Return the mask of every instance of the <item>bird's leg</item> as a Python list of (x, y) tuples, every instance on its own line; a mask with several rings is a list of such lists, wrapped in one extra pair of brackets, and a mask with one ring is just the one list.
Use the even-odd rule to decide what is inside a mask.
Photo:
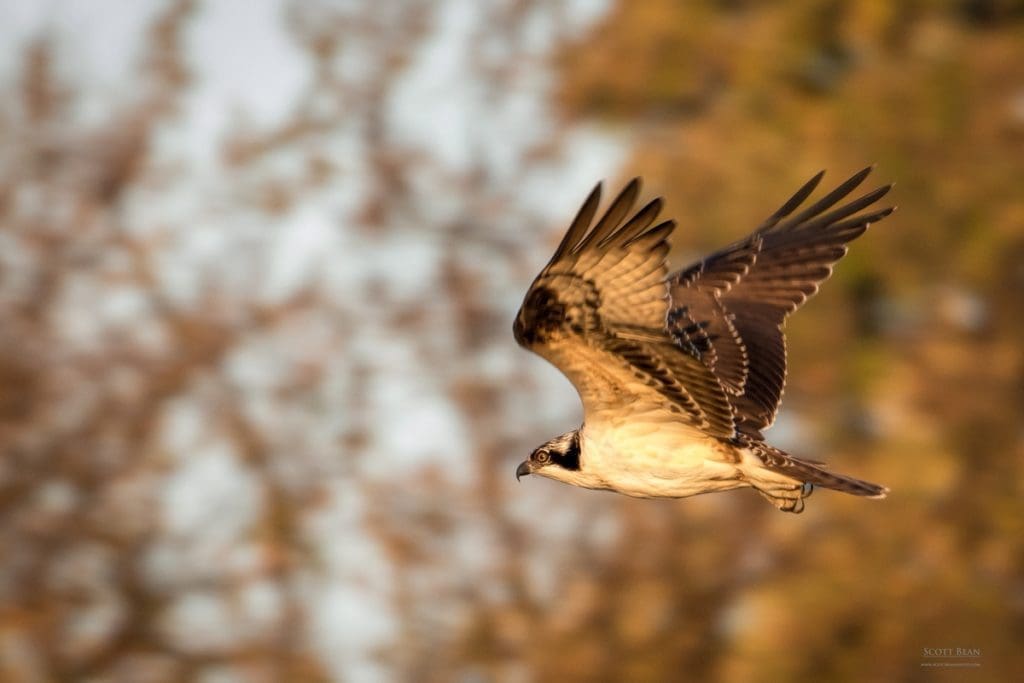
[(813, 490), (813, 486), (806, 484), (794, 484), (790, 486), (782, 485), (764, 489), (755, 486), (755, 490), (779, 510), (798, 514), (804, 510), (804, 498), (808, 497)]

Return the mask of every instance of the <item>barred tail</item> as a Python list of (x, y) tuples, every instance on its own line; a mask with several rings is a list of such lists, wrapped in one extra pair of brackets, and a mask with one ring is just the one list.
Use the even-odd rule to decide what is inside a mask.
[(888, 487), (828, 471), (820, 464), (797, 458), (764, 443), (751, 444), (751, 449), (762, 461), (766, 468), (808, 484), (835, 490), (854, 495), (878, 499), (885, 498), (889, 491)]

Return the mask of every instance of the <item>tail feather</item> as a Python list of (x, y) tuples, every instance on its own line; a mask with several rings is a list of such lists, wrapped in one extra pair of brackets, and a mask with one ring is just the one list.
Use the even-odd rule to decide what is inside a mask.
[(767, 469), (796, 479), (804, 483), (839, 491), (853, 495), (877, 499), (885, 498), (889, 491), (887, 487), (848, 476), (828, 471), (819, 464), (798, 458), (766, 444), (760, 443), (753, 446), (752, 450), (762, 461)]

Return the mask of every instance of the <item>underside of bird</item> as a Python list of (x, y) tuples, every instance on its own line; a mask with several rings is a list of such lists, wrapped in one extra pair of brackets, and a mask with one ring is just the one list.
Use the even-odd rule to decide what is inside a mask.
[(763, 433), (775, 420), (786, 379), (785, 319), (814, 295), (853, 241), (894, 209), (871, 207), (891, 189), (886, 185), (849, 200), (872, 170), (867, 167), (807, 207), (803, 205), (824, 176), (820, 172), (748, 236), (677, 272), (669, 273), (665, 262), (675, 221), (655, 223), (663, 202), (657, 198), (633, 213), (640, 179), (630, 182), (595, 224), (601, 184), (589, 195), (552, 258), (533, 283), (515, 320), (514, 333), (519, 344), (550, 361), (574, 384), (584, 405), (584, 426), (541, 445), (517, 470), (517, 475), (536, 474), (583, 487), (610, 490), (641, 497), (678, 497), (751, 486), (782, 511), (799, 512), (815, 486), (871, 498), (885, 498), (887, 488), (829, 471), (822, 463), (794, 457), (765, 443)]

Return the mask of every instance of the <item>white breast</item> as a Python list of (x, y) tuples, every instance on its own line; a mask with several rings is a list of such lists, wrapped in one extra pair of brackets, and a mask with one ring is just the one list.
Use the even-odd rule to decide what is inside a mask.
[(672, 419), (673, 415), (632, 415), (620, 414), (614, 422), (599, 420), (586, 423), (581, 435), (581, 464), (584, 471), (601, 479), (608, 488), (628, 495), (640, 497), (684, 497), (712, 491), (720, 491), (744, 486), (727, 446), (693, 428)]

